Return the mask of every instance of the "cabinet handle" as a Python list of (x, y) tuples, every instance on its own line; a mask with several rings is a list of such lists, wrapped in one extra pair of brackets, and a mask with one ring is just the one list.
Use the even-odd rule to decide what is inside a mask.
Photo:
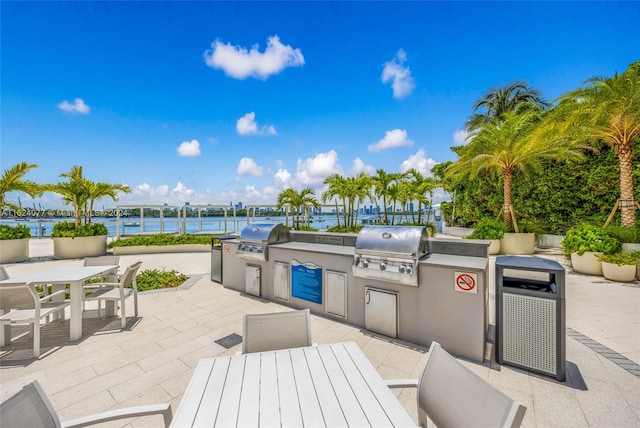
[(366, 296), (366, 300), (365, 304), (369, 304), (370, 302), (370, 291), (366, 291), (365, 296)]

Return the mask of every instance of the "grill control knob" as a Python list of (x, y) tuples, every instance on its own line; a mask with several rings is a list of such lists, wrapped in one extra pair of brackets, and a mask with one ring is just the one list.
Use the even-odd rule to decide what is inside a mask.
[(363, 260), (362, 262), (362, 266), (365, 268), (367, 268), (369, 266), (369, 262), (367, 260)]
[(380, 270), (386, 270), (386, 265), (387, 267), (386, 263), (382, 262), (381, 262), (379, 266), (380, 266)]
[(411, 274), (412, 272), (412, 268), (409, 266), (407, 266), (406, 269), (406, 273)]
[(404, 273), (405, 271), (405, 267), (406, 266), (402, 265), (398, 267), (398, 271), (401, 273)]

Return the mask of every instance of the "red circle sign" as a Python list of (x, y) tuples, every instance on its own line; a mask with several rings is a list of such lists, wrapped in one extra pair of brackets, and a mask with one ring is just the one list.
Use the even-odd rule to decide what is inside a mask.
[(476, 285), (476, 280), (471, 275), (467, 274), (461, 274), (456, 277), (455, 283), (456, 281), (456, 286), (463, 291), (470, 291), (474, 289)]
[(230, 252), (230, 245), (228, 243), (224, 243), (226, 244), (223, 244), (223, 251), (225, 254), (229, 254)]

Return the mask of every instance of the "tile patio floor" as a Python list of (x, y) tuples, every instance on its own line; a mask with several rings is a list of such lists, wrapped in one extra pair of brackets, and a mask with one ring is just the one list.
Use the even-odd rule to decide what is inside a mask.
[[(4, 400), (35, 378), (40, 382), (63, 420), (121, 407), (171, 401), (174, 412), (200, 358), (236, 353), (240, 345), (227, 349), (214, 342), (232, 333), (242, 334), (242, 317), (244, 313), (280, 311), (286, 307), (232, 291), (210, 281), (210, 253), (121, 256), (121, 267), (142, 259), (142, 270), (158, 268), (174, 269), (192, 276), (185, 286), (174, 290), (140, 293), (139, 298), (140, 317), (130, 318), (126, 330), (120, 331), (118, 318), (98, 318), (90, 307), (83, 323), (83, 339), (78, 342), (68, 342), (68, 324), (52, 323), (43, 328), (43, 355), (40, 360), (31, 359), (32, 339), (18, 340), (0, 352), (0, 399)], [(528, 408), (524, 422), (528, 427), (640, 427), (640, 283), (623, 284), (573, 273), (562, 257), (552, 253), (543, 255), (560, 261), (567, 268), (566, 311), (567, 336), (566, 345), (568, 380), (564, 383), (509, 366), (499, 366), (487, 359), (484, 365), (463, 361), (465, 365), (509, 395), (523, 402)], [(359, 328), (314, 315), (312, 319), (313, 341), (319, 343), (356, 341), (383, 378), (417, 377), (426, 351), (425, 347), (380, 336)], [(81, 260), (9, 264), (7, 270), (11, 276), (58, 266), (81, 265)], [(109, 427), (141, 427), (161, 425), (161, 417), (148, 417), (105, 424)], [(409, 413), (416, 419), (415, 391), (397, 390), (397, 395)], [(50, 240), (31, 240), (32, 257), (52, 255)], [(490, 320), (494, 321), (493, 256), (490, 262)], [(474, 397), (461, 397), (460, 406)]]

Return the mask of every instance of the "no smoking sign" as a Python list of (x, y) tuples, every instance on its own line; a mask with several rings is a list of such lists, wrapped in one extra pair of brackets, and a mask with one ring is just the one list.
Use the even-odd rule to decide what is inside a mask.
[(473, 273), (455, 272), (454, 281), (454, 290), (459, 292), (477, 294), (477, 274)]

